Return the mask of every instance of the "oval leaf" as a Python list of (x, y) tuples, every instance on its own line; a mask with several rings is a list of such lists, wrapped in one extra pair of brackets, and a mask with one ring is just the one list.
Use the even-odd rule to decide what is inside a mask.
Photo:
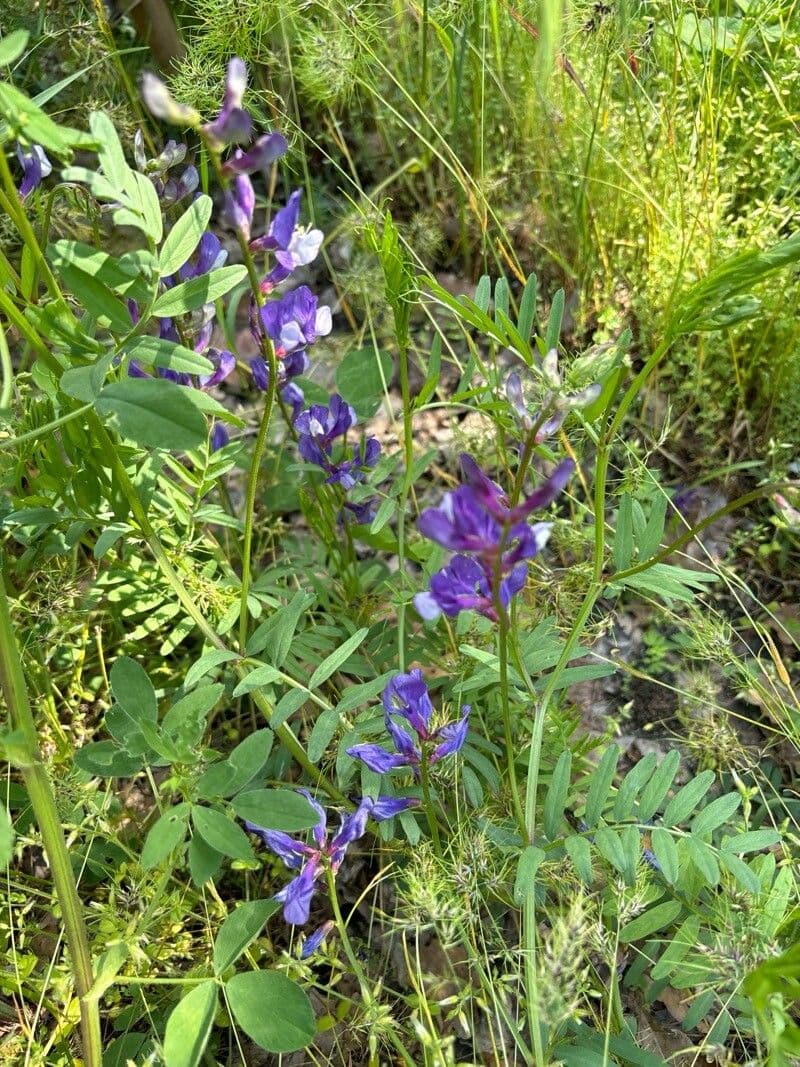
[(238, 816), (265, 828), (291, 832), (310, 828), (316, 825), (319, 820), (318, 815), (302, 795), (288, 790), (272, 789), (255, 789), (240, 794), (233, 800), (232, 805)]
[(170, 275), (183, 266), (195, 250), (205, 230), (211, 215), (212, 201), (208, 195), (202, 195), (197, 198), (177, 221), (165, 239), (159, 255), (159, 273), (161, 277)]
[(253, 860), (254, 856), (244, 831), (227, 816), (213, 808), (194, 806), (192, 810), (192, 820), (196, 830), (207, 844), (216, 851), (234, 859)]
[(165, 1067), (195, 1067), (200, 1062), (212, 1027), (217, 1004), (217, 986), (216, 981), (210, 980), (200, 984), (184, 997), (173, 1010), (167, 1022), (163, 1049)]
[(100, 415), (114, 415), (121, 433), (141, 446), (183, 451), (198, 447), (205, 443), (207, 436), (206, 418), (187, 395), (187, 388), (166, 380), (128, 378), (118, 382), (111, 383), (102, 389), (96, 403)]
[(274, 1053), (286, 1053), (298, 1050), (308, 1045), (315, 1035), (315, 1022), (309, 998), (302, 989), (283, 974), (267, 971), (235, 974), (226, 985), (226, 995), (234, 1019), (246, 1034), (261, 1048)]
[(153, 306), (152, 315), (159, 317), (170, 317), (183, 314), (212, 302), (235, 287), (246, 276), (246, 268), (240, 264), (218, 268), (210, 273), (192, 278), (173, 287), (160, 295)]
[(220, 928), (214, 943), (213, 952), (213, 966), (216, 974), (221, 974), (236, 961), (260, 932), (269, 918), (281, 905), (273, 899), (251, 901), (241, 905), (228, 915)]

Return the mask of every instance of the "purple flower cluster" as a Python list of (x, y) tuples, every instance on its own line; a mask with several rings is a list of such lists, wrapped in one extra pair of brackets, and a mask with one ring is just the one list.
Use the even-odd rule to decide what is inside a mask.
[(466, 484), (445, 495), (440, 507), (426, 509), (419, 518), (419, 528), (426, 537), (457, 553), (446, 567), (432, 577), (429, 590), (415, 596), (415, 605), (422, 618), (433, 620), (443, 613), (452, 617), (465, 610), (474, 610), (497, 621), (497, 603), (506, 610), (513, 596), (524, 586), (527, 576), (527, 560), (537, 555), (549, 539), (551, 524), (543, 521), (530, 526), (526, 520), (532, 511), (548, 506), (566, 486), (575, 465), (569, 460), (563, 461), (544, 484), (516, 507), (510, 507), (502, 490), (480, 469), (471, 456), (465, 454), (460, 457)]
[[(152, 74), (144, 74), (141, 85), (144, 101), (153, 114), (167, 122), (194, 127), (214, 153), (219, 153), (227, 146), (237, 146), (220, 167), (226, 182), (219, 219), (248, 242), (251, 252), (271, 254), (276, 261), (261, 283), (261, 291), (267, 296), (298, 267), (310, 264), (317, 255), (323, 239), (322, 231), (299, 226), (301, 191), (294, 191), (285, 206), (277, 211), (265, 235), (252, 238), (256, 198), (250, 175), (267, 169), (287, 151), (288, 144), (277, 130), (253, 140), (253, 119), (242, 106), (247, 80), (246, 66), (241, 59), (233, 58), (228, 65), (222, 106), (216, 118), (202, 126), (196, 111), (174, 100), (165, 85)], [(296, 417), (303, 407), (304, 395), (292, 379), (308, 371), (308, 348), (332, 330), (331, 309), (319, 305), (316, 295), (304, 284), (260, 308), (251, 305), (251, 331), (259, 347), (267, 340), (273, 345), (278, 362), (278, 386), (282, 400)], [(190, 165), (178, 179), (165, 177), (169, 169), (184, 161), (187, 146), (170, 141), (157, 159), (146, 161), (140, 137), (135, 148), (138, 168), (151, 177), (164, 204), (175, 202), (196, 191), (198, 181), (196, 169)], [(236, 367), (233, 355), (210, 348), (215, 308), (210, 304), (193, 316), (194, 321), (181, 327), (183, 343), (190, 334), (194, 349), (205, 354), (216, 365), (214, 374), (199, 380), (162, 369), (159, 374), (183, 384), (209, 388), (223, 380)], [(167, 287), (221, 266), (227, 257), (217, 237), (210, 232), (204, 235), (194, 259), (179, 270), (179, 277), (163, 279)], [(254, 385), (265, 392), (269, 385), (269, 366), (262, 356), (252, 358), (250, 365)], [(158, 336), (178, 342), (180, 338), (172, 320), (161, 319)], [(225, 427), (214, 425), (211, 440), (213, 449), (227, 442)], [(144, 373), (132, 366), (131, 374)], [(353, 472), (359, 466), (353, 458)]]
[(460, 719), (436, 727), (432, 725), (434, 711), (422, 672), (417, 668), (408, 673), (400, 673), (393, 678), (383, 691), (384, 723), (397, 751), (393, 754), (377, 744), (368, 743), (358, 744), (347, 749), (347, 754), (362, 761), (369, 769), (381, 774), (400, 767), (410, 767), (416, 779), (424, 757), (430, 765), (458, 751), (463, 747), (467, 735), (470, 705), (463, 705)]
[[(319, 817), (312, 831), (313, 845), (297, 839), (281, 831), (266, 829), (245, 821), (247, 831), (259, 836), (265, 845), (290, 869), (300, 871), (275, 897), (283, 906), (283, 915), (286, 922), (292, 925), (302, 925), (308, 922), (311, 902), (319, 881), (324, 875), (327, 867), (336, 875), (350, 844), (364, 836), (369, 817), (377, 821), (389, 819), (417, 804), (412, 798), (364, 797), (354, 812), (342, 817), (338, 832), (329, 840), (326, 811), (304, 788), (300, 790)], [(330, 929), (330, 923), (325, 923), (304, 944), (303, 957), (310, 955), (319, 945)]]
[(364, 470), (374, 466), (380, 456), (380, 444), (374, 437), (362, 440), (348, 459), (343, 456), (336, 461), (332, 458), (334, 443), (338, 438), (345, 438), (348, 430), (357, 424), (357, 417), (353, 408), (338, 394), (333, 394), (329, 406), (315, 404), (298, 414), (294, 420), (294, 425), (298, 433), (298, 450), (305, 461), (319, 466), (325, 471), (327, 484), (338, 484), (347, 491), (364, 479)]

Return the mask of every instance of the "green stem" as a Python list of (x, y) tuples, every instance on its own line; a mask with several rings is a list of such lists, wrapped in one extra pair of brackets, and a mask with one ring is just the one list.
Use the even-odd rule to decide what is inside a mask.
[[(410, 393), (408, 363), (408, 347), (404, 342), (400, 347), (400, 379), (403, 413), (403, 439), (405, 468), (400, 499), (398, 519), (398, 571), (402, 582), (405, 576), (405, 521), (413, 469), (413, 422)], [(398, 665), (401, 672), (405, 671), (406, 665), (405, 632), (405, 620), (406, 612), (405, 593), (401, 586), (401, 600), (398, 606)]]
[(516, 756), (510, 710), (508, 674), (508, 646), (509, 622), (507, 610), (503, 607), (498, 594), (497, 598), (498, 628), (499, 678), (501, 706), (503, 720), (504, 738), (512, 804), (519, 829), (524, 839), (526, 831), (526, 823), (520, 798), (516, 772)]
[(420, 763), (420, 781), (427, 820), (436, 855), (441, 859), (442, 855), (441, 841), (438, 823), (430, 789), (429, 762), (427, 753), (423, 753)]
[(74, 980), (80, 1007), (81, 1030), (84, 1062), (89, 1067), (102, 1067), (102, 1046), (98, 1000), (91, 995), (93, 976), (91, 951), (81, 903), (49, 776), (41, 758), (36, 727), (33, 717), (4, 585), (0, 576), (0, 678), (12, 727), (20, 736), (21, 771), (41, 834), (62, 916), (65, 936), (72, 962)]
[(366, 1006), (371, 1005), (373, 999), (367, 978), (350, 941), (345, 922), (343, 918), (337, 896), (334, 873), (329, 863), (326, 867), (326, 874), (329, 896), (338, 933), (347, 958), (359, 983), (362, 997)]

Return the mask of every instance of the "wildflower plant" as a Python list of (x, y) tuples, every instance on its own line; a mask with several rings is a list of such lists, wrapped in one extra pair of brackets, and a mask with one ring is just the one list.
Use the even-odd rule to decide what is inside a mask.
[[(692, 604), (708, 591), (710, 576), (677, 565), (673, 556), (703, 525), (671, 535), (666, 495), (654, 471), (611, 477), (625, 417), (676, 338), (713, 328), (731, 302), (800, 255), (796, 238), (740, 258), (678, 294), (666, 335), (628, 382), (627, 338), (570, 360), (562, 344), (563, 294), (555, 296), (545, 324), (533, 276), (514, 293), (507, 279), (481, 278), (473, 298), (458, 298), (418, 270), (390, 215), (367, 231), (384, 280), (389, 354), (366, 348), (348, 350), (331, 393), (314, 382), (315, 347), (336, 325), (309, 276), (325, 236), (305, 221), (299, 190), (277, 198), (293, 158), (284, 132), (261, 128), (246, 106), (247, 64), (231, 58), (214, 113), (203, 116), (149, 72), (140, 80), (141, 99), (153, 120), (128, 151), (106, 114), (92, 113), (88, 133), (59, 126), (13, 85), (1, 84), (0, 200), (25, 250), (19, 264), (0, 259), (0, 408), (32, 407), (0, 443), (15, 459), (3, 467), (0, 675), (11, 727), (4, 735), (19, 839), (2, 823), (3, 860), (32, 842), (31, 811), (46, 851), (70, 957), (62, 960), (65, 1042), (78, 1000), (83, 1063), (99, 1067), (109, 1042), (117, 1060), (137, 1058), (147, 1037), (169, 1067), (225, 1055), (213, 1032), (220, 1011), (258, 1047), (276, 1056), (312, 1045), (318, 1033), (308, 987), (366, 1035), (369, 1058), (418, 1063), (433, 1046), (450, 1056), (422, 986), (408, 993), (377, 971), (377, 949), (356, 951), (363, 905), (385, 879), (406, 916), (422, 869), (432, 872), (433, 926), (464, 953), (466, 982), (519, 1063), (647, 1062), (620, 987), (652, 1001), (668, 983), (693, 997), (694, 1026), (779, 1047), (773, 996), (787, 996), (768, 965), (789, 949), (795, 888), (790, 851), (769, 796), (709, 771), (686, 777), (677, 748), (627, 766), (617, 744), (580, 736), (565, 691), (615, 670), (581, 643), (601, 605), (625, 595)], [(14, 622), (23, 592), (54, 560), (71, 567), (81, 654)], [(144, 952), (161, 898), (174, 883), (209, 927), (210, 951), (185, 966), (186, 936), (171, 956)], [(490, 422), (489, 446), (474, 455), (418, 450), (418, 414), (466, 409)], [(432, 303), (447, 314), (466, 360), (457, 385), (445, 385), (441, 341), (422, 352), (411, 311)], [(92, 908), (116, 901), (126, 878), (147, 901), (116, 940), (102, 944), (74, 870), (92, 881)], [(79, 188), (94, 230), (91, 242), (56, 235), (41, 204)], [(118, 780), (140, 782), (153, 802), (118, 846), (98, 856), (96, 837), (114, 845)], [(399, 449), (383, 447), (368, 420), (390, 390), (397, 362)], [(87, 810), (69, 855), (50, 776), (70, 775), (70, 799)], [(270, 503), (280, 469), (292, 475), (306, 524), (278, 521)], [(61, 722), (65, 691), (104, 734), (74, 749)], [(134, 990), (153, 979), (165, 998), (139, 1027)], [(28, 38), (21, 32), (0, 40), (4, 69), (23, 55)], [(281, 946), (318, 911), (327, 916), (290, 956)], [(584, 574), (579, 600), (558, 599), (560, 575)], [(254, 402), (255, 425), (230, 409), (233, 385)], [(791, 531), (795, 497), (764, 485)], [(138, 1039), (135, 1052), (114, 1030), (123, 1014)], [(792, 682), (776, 648), (775, 675), (790, 693)], [(38, 724), (29, 693), (49, 700)], [(125, 249), (114, 255), (104, 247), (111, 231)], [(40, 611), (34, 624), (44, 630), (56, 612)], [(566, 909), (563, 886), (582, 888)], [(498, 911), (520, 913), (501, 929)], [(414, 359), (425, 374), (415, 392)]]

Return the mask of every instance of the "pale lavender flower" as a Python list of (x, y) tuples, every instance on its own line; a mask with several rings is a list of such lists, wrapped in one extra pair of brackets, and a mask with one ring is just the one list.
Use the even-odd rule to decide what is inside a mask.
[(18, 144), (16, 149), (17, 157), (23, 170), (23, 177), (18, 189), (19, 196), (23, 200), (41, 184), (42, 180), (52, 172), (52, 165), (43, 148), (37, 144), (33, 144), (27, 152)]

